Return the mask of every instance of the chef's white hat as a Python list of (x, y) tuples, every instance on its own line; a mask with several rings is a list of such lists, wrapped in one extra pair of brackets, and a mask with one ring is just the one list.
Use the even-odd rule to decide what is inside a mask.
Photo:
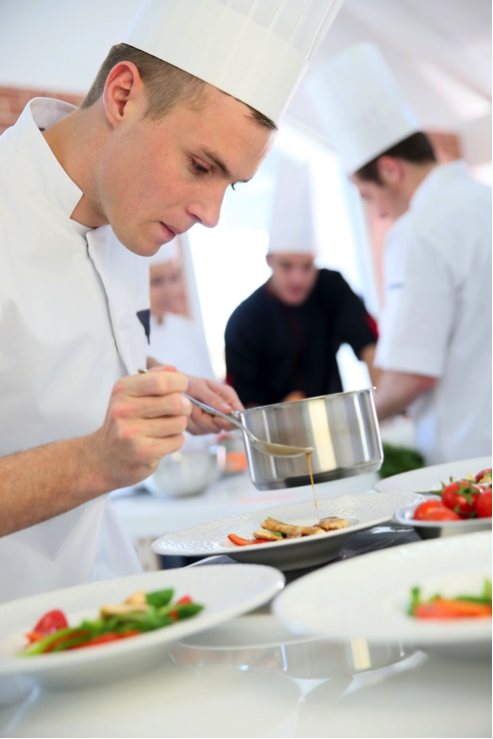
[(422, 129), (400, 92), (389, 68), (377, 47), (370, 43), (362, 43), (351, 47), (324, 65), (308, 82), (308, 92), (330, 142), (339, 153), (347, 173), (353, 173), (399, 142)]
[(268, 254), (279, 253), (310, 253), (315, 254), (317, 250), (313, 218), (311, 183), (309, 164), (299, 163), (284, 157), (279, 168), (270, 227)]
[(254, 108), (272, 120), (278, 120), (291, 98), (308, 65), (308, 61), (324, 37), (344, 0), (145, 0), (125, 37), (124, 42), (161, 59), (211, 84)]
[(149, 258), (149, 262), (151, 266), (154, 266), (171, 261), (175, 259), (179, 256), (179, 250), (175, 239), (161, 246), (157, 253)]

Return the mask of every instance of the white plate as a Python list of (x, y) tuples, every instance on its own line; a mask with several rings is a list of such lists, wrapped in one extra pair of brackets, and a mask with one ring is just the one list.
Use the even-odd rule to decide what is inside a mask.
[(474, 476), (483, 469), (492, 467), (492, 456), (485, 456), (476, 458), (432, 466), (410, 471), (381, 480), (374, 484), (374, 489), (380, 492), (394, 493), (399, 492), (415, 492), (424, 494), (441, 490), (442, 482), (448, 483), (451, 477), (456, 479), (470, 475)]
[[(284, 575), (270, 567), (221, 565), (166, 570), (93, 583), (55, 591), (0, 605), (0, 676), (17, 674), (29, 677), (41, 684), (54, 687), (76, 686), (122, 678), (135, 671), (147, 669), (162, 661), (171, 644), (202, 630), (208, 629), (260, 606), (275, 596), (284, 585)], [(137, 590), (149, 592), (169, 587), (174, 588), (176, 599), (188, 593), (196, 602), (205, 605), (204, 610), (191, 619), (134, 638), (96, 647), (33, 657), (16, 656), (25, 644), (24, 634), (31, 629), (41, 616), (48, 611), (57, 608), (65, 612), (71, 625), (77, 625), (84, 617), (95, 618), (101, 605), (110, 602), (120, 602)]]
[[(270, 565), (285, 571), (308, 567), (328, 562), (338, 556), (341, 550), (356, 532), (373, 527), (391, 519), (398, 508), (420, 502), (425, 498), (415, 494), (378, 494), (372, 492), (361, 495), (343, 496), (319, 501), (319, 509), (315, 509), (312, 502), (277, 506), (220, 519), (166, 535), (153, 542), (152, 548), (157, 554), (166, 555), (207, 556), (226, 554), (238, 561)], [(233, 533), (250, 540), (254, 532), (268, 515), (284, 522), (302, 525), (314, 525), (320, 518), (331, 515), (347, 519), (351, 527), (322, 535), (305, 537), (277, 542), (239, 547), (228, 541), (228, 535)]]
[(458, 621), (422, 621), (411, 618), (406, 613), (411, 587), (421, 586), (423, 597), (429, 597), (438, 592), (450, 597), (463, 593), (473, 593), (482, 591), (484, 579), (491, 576), (491, 532), (481, 532), (465, 536), (436, 539), (390, 548), (334, 564), (312, 573), (290, 585), (273, 603), (273, 613), (296, 635), (324, 635), (332, 639), (351, 638), (362, 638), (372, 643), (383, 643), (393, 640), (420, 647), (451, 645), (486, 646), (491, 640), (491, 619), (465, 619)]

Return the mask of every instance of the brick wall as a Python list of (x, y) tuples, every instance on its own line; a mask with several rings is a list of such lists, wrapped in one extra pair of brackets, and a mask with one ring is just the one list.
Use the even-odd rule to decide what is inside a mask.
[(84, 96), (52, 91), (44, 90), (25, 89), (0, 86), (0, 135), (7, 128), (14, 124), (29, 100), (35, 97), (51, 97), (63, 100), (74, 105), (78, 106), (82, 100)]

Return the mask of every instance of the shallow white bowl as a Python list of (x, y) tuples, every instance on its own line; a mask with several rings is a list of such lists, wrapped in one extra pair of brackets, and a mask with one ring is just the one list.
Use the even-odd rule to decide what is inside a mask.
[[(0, 678), (4, 675), (17, 675), (27, 677), (44, 686), (65, 688), (121, 679), (139, 671), (146, 670), (162, 662), (171, 644), (200, 631), (211, 628), (260, 606), (275, 596), (284, 585), (284, 577), (280, 572), (269, 567), (224, 565), (215, 565), (192, 568), (166, 570), (76, 586), (17, 600), (0, 605)], [(25, 643), (24, 633), (29, 632), (43, 614), (53, 609), (61, 609), (66, 615), (71, 625), (77, 625), (84, 618), (96, 618), (101, 605), (110, 602), (121, 602), (138, 589), (150, 592), (168, 587), (174, 588), (176, 599), (187, 594), (206, 608), (194, 617), (136, 637), (90, 648), (31, 657), (17, 656)]]
[(362, 638), (371, 643), (385, 644), (393, 640), (425, 649), (465, 647), (465, 653), (487, 654), (491, 660), (491, 619), (419, 620), (407, 615), (411, 588), (421, 586), (424, 599), (440, 592), (447, 598), (466, 593), (481, 593), (485, 578), (491, 578), (492, 536), (487, 531), (460, 537), (441, 538), (389, 548), (330, 565), (292, 583), (273, 603), (274, 614), (295, 634), (325, 636), (331, 639)]
[[(337, 557), (342, 549), (357, 532), (383, 523), (393, 518), (396, 508), (425, 500), (423, 496), (412, 494), (382, 494), (371, 491), (364, 494), (342, 496), (319, 501), (319, 508), (315, 509), (313, 502), (309, 502), (278, 506), (240, 514), (197, 525), (159, 538), (152, 545), (152, 550), (161, 555), (206, 556), (225, 554), (240, 562), (267, 564), (285, 571), (323, 564)], [(349, 527), (322, 535), (305, 537), (245, 546), (236, 546), (228, 540), (228, 535), (233, 533), (250, 540), (253, 533), (267, 516), (289, 523), (303, 525), (312, 525), (324, 516), (337, 516), (349, 521)]]

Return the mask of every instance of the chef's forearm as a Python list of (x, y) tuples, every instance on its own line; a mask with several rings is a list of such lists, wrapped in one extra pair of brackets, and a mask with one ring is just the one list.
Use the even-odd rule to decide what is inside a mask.
[(110, 490), (112, 485), (100, 475), (93, 459), (91, 437), (82, 437), (64, 441), (56, 442), (27, 451), (0, 458), (0, 537), (28, 527), (64, 513)]
[(432, 389), (436, 382), (436, 378), (421, 375), (390, 371), (382, 371), (378, 381), (377, 389), (375, 395), (375, 403), (378, 419), (381, 421), (394, 416), (406, 410), (412, 402), (426, 392)]
[(370, 377), (370, 381), (373, 387), (377, 387), (379, 383), (382, 371), (374, 365), (374, 361), (376, 352), (376, 344), (370, 344), (363, 348), (359, 356), (360, 361), (363, 361), (367, 365), (368, 371)]

